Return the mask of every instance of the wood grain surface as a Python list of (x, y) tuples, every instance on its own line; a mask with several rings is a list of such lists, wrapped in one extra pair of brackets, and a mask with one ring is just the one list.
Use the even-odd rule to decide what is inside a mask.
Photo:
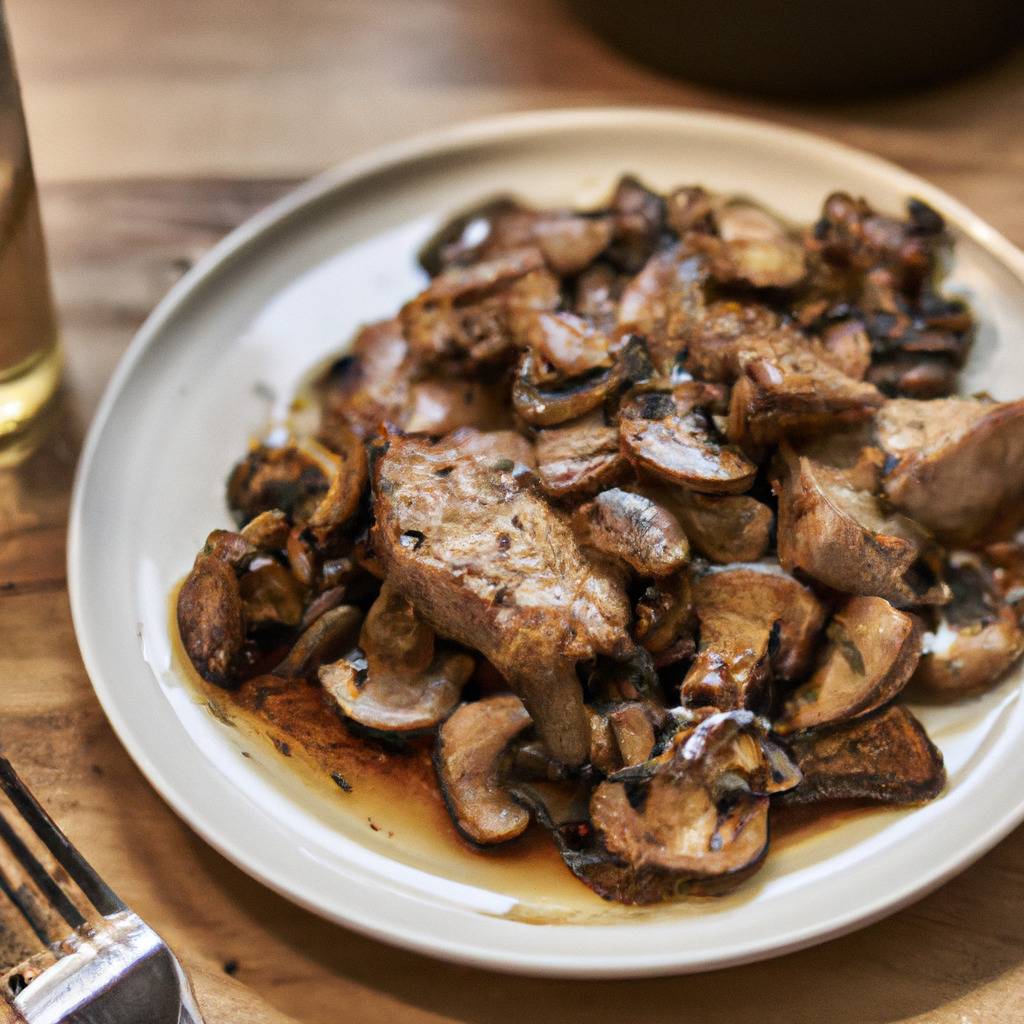
[[(332, 2), (328, 0), (162, 0), (7, 0), (36, 153), (68, 361), (66, 383), (42, 450), (19, 469), (0, 472), (0, 745), (71, 836), (124, 897), (209, 977), (228, 973), (301, 1022), (495, 1023), (528, 1017), (536, 1023), (687, 1020), (707, 1024), (889, 1024), (899, 1021), (969, 1024), (1024, 1021), (1024, 830), (1017, 831), (969, 870), (914, 906), (855, 934), (775, 961), (698, 976), (637, 982), (575, 983), (518, 979), (439, 963), (379, 944), (319, 920), (251, 881), (203, 843), (155, 795), (113, 737), (88, 684), (75, 644), (64, 585), (64, 534), (70, 483), (81, 438), (104, 385), (136, 326), (184, 269), (228, 229), (305, 175), (337, 159), (409, 132), (504, 109), (617, 102), (679, 104), (742, 112), (815, 129), (888, 157), (950, 189), (1019, 244), (1024, 243), (1024, 62), (1020, 55), (969, 79), (923, 93), (840, 106), (782, 105), (722, 95), (657, 76), (620, 58), (571, 21), (555, 0), (519, 0), (513, 5), (415, 0)], [(255, 1013), (239, 1008), (234, 1019), (256, 1020)]]

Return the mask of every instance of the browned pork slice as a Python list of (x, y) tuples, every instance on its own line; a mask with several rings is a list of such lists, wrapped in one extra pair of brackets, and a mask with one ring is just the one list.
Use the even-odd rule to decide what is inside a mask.
[(590, 562), (581, 552), (566, 521), (535, 493), (528, 477), (512, 461), (465, 457), (446, 443), (394, 437), (376, 465), (373, 492), (376, 521), (370, 538), (393, 587), (413, 602), (418, 612), (439, 632), (481, 652), (518, 691), (551, 752), (568, 764), (581, 764), (588, 755), (588, 727), (575, 665), (599, 654), (622, 657), (630, 653), (628, 599), (609, 571)]
[(451, 267), (435, 277), (425, 291), (405, 305), (400, 312), (402, 330), (412, 356), (419, 365), (449, 360), (472, 367), (505, 359), (516, 345), (515, 316), (526, 310), (553, 310), (559, 302), (558, 280), (547, 270), (540, 249), (524, 247), (467, 267)]
[(1024, 400), (1000, 403), (976, 399), (956, 397), (926, 401), (899, 399), (886, 403), (876, 418), (877, 441), (893, 463), (883, 481), (886, 498), (946, 541), (963, 542), (979, 538), (996, 513), (1010, 503), (1024, 501)]
[(806, 455), (783, 443), (773, 466), (773, 488), (778, 498), (778, 548), (780, 561), (788, 570), (799, 570), (833, 588), (846, 593), (882, 597), (898, 606), (941, 603), (948, 599), (948, 589), (938, 579), (939, 561), (931, 538), (909, 518), (886, 510), (873, 492), (878, 469), (866, 459), (851, 461), (848, 440), (837, 437), (808, 450)]
[(693, 707), (712, 706), (722, 709), (759, 707), (765, 703), (767, 685), (773, 672), (781, 679), (795, 679), (805, 670), (824, 619), (824, 611), (814, 594), (772, 562), (715, 567), (698, 576), (693, 583), (693, 602), (699, 625), (699, 650), (680, 688), (684, 702)]

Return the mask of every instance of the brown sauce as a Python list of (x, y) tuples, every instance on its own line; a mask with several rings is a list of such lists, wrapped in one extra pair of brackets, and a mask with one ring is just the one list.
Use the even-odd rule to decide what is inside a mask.
[[(280, 767), (280, 762), (330, 801), (331, 815), (337, 814), (348, 828), (365, 829), (366, 844), (403, 863), (465, 884), (512, 897), (518, 902), (505, 916), (519, 921), (538, 924), (631, 921), (722, 909), (750, 898), (757, 890), (757, 875), (727, 896), (699, 897), (653, 907), (628, 907), (606, 902), (571, 875), (546, 832), (533, 824), (521, 838), (500, 847), (482, 850), (466, 842), (454, 828), (436, 782), (432, 759), (432, 738), (414, 739), (399, 747), (352, 732), (322, 700), (320, 687), (303, 680), (289, 681), (258, 675), (231, 692), (204, 681), (192, 666), (181, 645), (176, 620), (177, 587), (170, 603), (169, 627), (176, 675), (187, 681), (193, 694), (221, 723), (237, 728), (246, 740), (244, 755)], [(771, 845), (768, 856), (838, 827), (873, 808), (849, 803), (771, 808)]]

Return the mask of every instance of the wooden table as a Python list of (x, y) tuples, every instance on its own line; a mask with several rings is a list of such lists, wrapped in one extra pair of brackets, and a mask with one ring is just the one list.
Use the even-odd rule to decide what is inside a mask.
[(124, 896), (178, 947), (232, 974), (302, 1022), (499, 1022), (529, 1017), (537, 1023), (683, 1020), (711, 1024), (927, 1022), (965, 1024), (1024, 1021), (1024, 830), (1019, 830), (969, 870), (918, 904), (859, 933), (780, 960), (701, 976), (630, 983), (570, 983), (516, 979), (443, 964), (387, 947), (321, 921), (262, 888), (207, 847), (152, 792), (111, 733), (88, 685), (72, 632), (65, 589), (64, 536), (70, 480), (82, 434), (113, 366), (138, 324), (169, 285), (218, 237), (300, 177), (342, 157), (409, 132), (499, 110), (616, 102), (680, 104), (748, 113), (818, 130), (886, 156), (936, 181), (1024, 245), (1024, 59), (1019, 55), (980, 75), (927, 93), (841, 105), (784, 105), (722, 95), (662, 78), (616, 56), (570, 20), (556, 0), (518, 0), (514, 5), (416, 0), (358, 2), (251, 0), (8, 0), (39, 171), (69, 362), (56, 432), (32, 462), (0, 476), (0, 743), (71, 835)]

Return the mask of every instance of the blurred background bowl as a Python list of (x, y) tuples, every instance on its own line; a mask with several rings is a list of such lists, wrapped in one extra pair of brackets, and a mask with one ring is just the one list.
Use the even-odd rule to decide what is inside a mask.
[(741, 91), (806, 99), (851, 97), (934, 83), (970, 70), (1013, 48), (1024, 35), (1024, 2), (1020, 0), (632, 0), (566, 0), (576, 15), (607, 41), (634, 58), (681, 77)]

